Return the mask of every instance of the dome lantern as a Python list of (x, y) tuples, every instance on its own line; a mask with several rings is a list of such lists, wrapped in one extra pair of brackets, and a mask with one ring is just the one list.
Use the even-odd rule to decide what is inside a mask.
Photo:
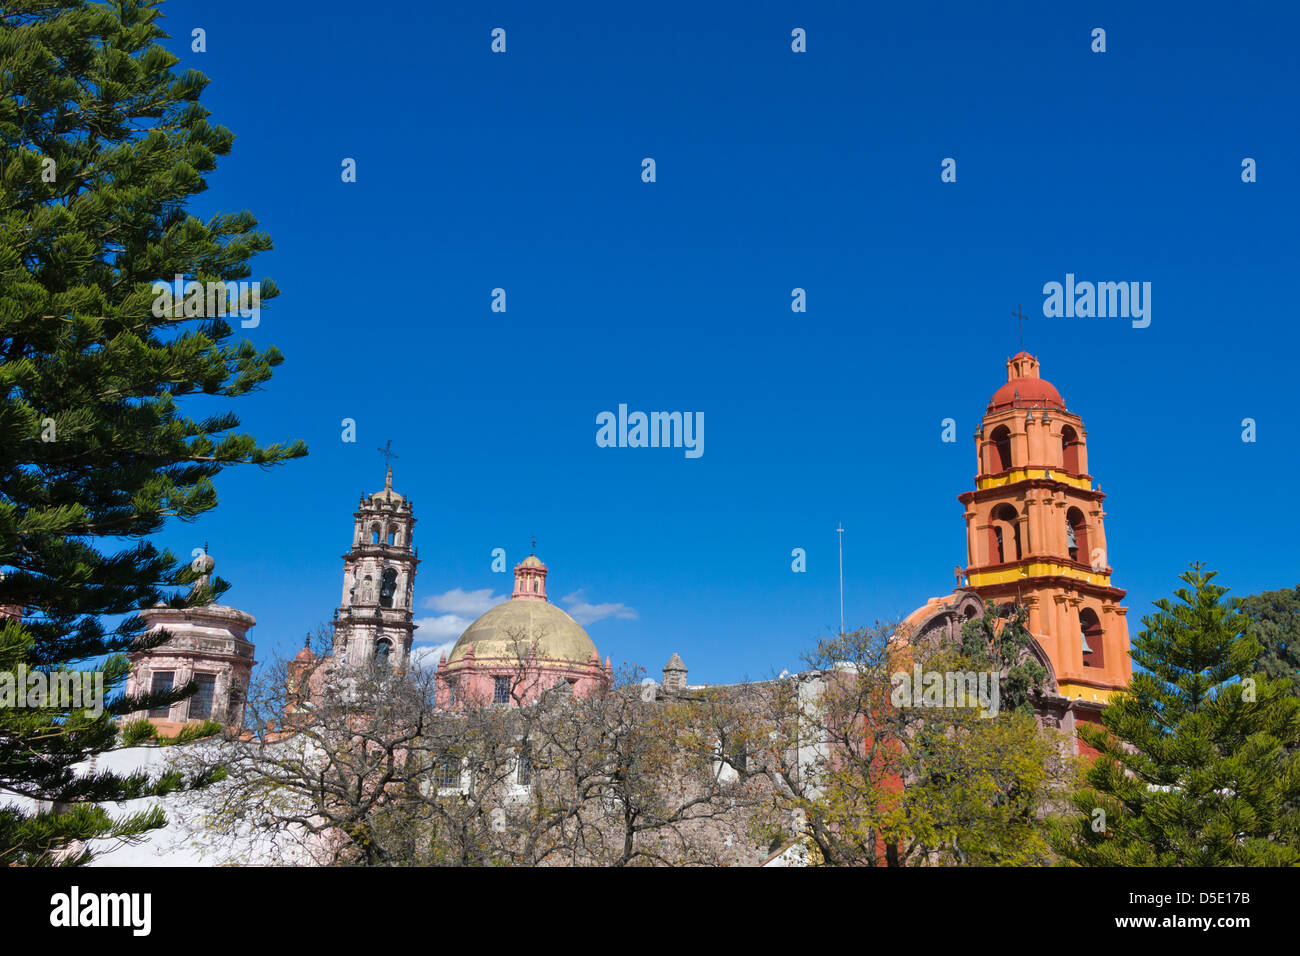
[(545, 588), (545, 582), (548, 571), (546, 565), (537, 558), (533, 553), (515, 566), (515, 585), (511, 600), (535, 600), (548, 601)]

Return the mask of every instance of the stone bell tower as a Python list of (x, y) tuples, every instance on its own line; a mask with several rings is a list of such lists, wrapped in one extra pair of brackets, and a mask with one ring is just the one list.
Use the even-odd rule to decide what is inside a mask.
[(383, 490), (363, 497), (355, 514), (352, 547), (344, 556), (344, 576), (341, 603), (334, 616), (333, 653), (334, 669), (354, 668), (375, 663), (402, 669), (409, 659), (415, 626), (412, 613), (414, 581), (419, 553), (413, 548), (413, 504), (392, 489), (392, 469), (389, 463)]
[(1057, 389), (1039, 375), (1039, 360), (1023, 351), (1007, 361), (1007, 382), (994, 393), (975, 438), (977, 457), (976, 489), (958, 496), (966, 511), (969, 591), (1000, 604), (1016, 602), (1027, 608), (1029, 629), (1052, 664), (1061, 696), (1102, 705), (1112, 692), (1129, 684), (1131, 669), (1124, 591), (1112, 586), (1104, 526), (1103, 493), (1094, 487), (1088, 464), (1086, 433), (1081, 418), (1067, 409)]

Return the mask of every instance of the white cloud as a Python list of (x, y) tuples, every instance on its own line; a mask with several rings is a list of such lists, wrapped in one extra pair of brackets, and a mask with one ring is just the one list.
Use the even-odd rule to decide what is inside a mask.
[(585, 595), (585, 589), (580, 589), (560, 599), (569, 606), (568, 611), (574, 619), (584, 626), (606, 618), (627, 619), (638, 619), (637, 611), (621, 603), (611, 603), (593, 604), (588, 601)]
[(445, 614), (440, 616), (416, 619), (414, 623), (419, 627), (414, 638), (418, 643), (455, 641), (475, 619), (453, 614)]
[(442, 653), (450, 654), (455, 642), (455, 640), (438, 644), (417, 644), (412, 647), (411, 654), (411, 661), (415, 666), (436, 669), (440, 660)]
[(472, 591), (466, 591), (458, 587), (437, 595), (426, 598), (423, 602), (423, 606), (446, 613), (476, 618), (494, 606), (505, 601), (505, 596), (496, 596), (492, 588), (485, 588)]
[[(445, 646), (447, 651), (471, 623), (488, 610), (506, 599), (505, 595), (496, 595), (491, 587), (468, 591), (458, 587), (424, 599), (421, 605), (444, 613), (434, 616), (417, 619), (416, 641), (421, 645), (436, 642), (435, 655)], [(418, 649), (421, 654), (428, 654), (428, 647), (422, 646)]]

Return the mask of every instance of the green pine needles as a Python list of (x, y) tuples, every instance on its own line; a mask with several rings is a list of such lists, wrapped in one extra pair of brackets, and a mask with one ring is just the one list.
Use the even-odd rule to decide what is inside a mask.
[(1082, 865), (1171, 866), (1300, 865), (1300, 705), (1288, 678), (1273, 679), (1255, 671), (1260, 649), (1236, 600), (1223, 600), (1228, 589), (1212, 583), (1215, 575), (1196, 563), (1181, 578), (1188, 585), (1156, 603), (1157, 613), (1143, 619), (1144, 630), (1133, 642), (1132, 657), (1140, 668), (1127, 691), (1112, 698), (1102, 717), (1105, 730), (1084, 726), (1080, 734), (1100, 755), (1084, 774), (1084, 787), (1071, 801), (1080, 816), (1056, 828), (1054, 844), (1067, 859)]
[[(189, 696), (194, 686), (124, 700), (118, 692), (128, 675), (124, 652), (160, 645), (167, 635), (145, 637), (136, 609), (162, 602), (178, 608), (212, 600), (229, 586), (220, 580), (190, 593), (198, 571), (146, 541), (169, 517), (192, 520), (218, 504), (212, 480), (223, 468), (244, 463), (270, 466), (307, 454), (302, 442), (260, 446), (228, 411), (193, 419), (182, 412), (177, 399), (191, 393), (232, 399), (260, 388), (283, 359), (278, 350), (235, 340), (224, 315), (192, 309), (157, 310), (155, 284), (178, 276), (205, 284), (243, 282), (250, 274), (249, 259), (272, 246), (247, 211), (199, 220), (184, 208), (235, 140), (229, 129), (212, 125), (198, 99), (208, 80), (196, 71), (172, 72), (179, 59), (162, 47), (157, 0), (118, 0), (103, 5), (76, 0), (7, 0), (0, 12), (0, 572), (0, 605), (23, 607), (25, 615), (0, 627), (0, 669), (98, 674), (111, 701), (99, 715), (46, 700), (47, 706), (0, 706), (0, 808), (0, 865), (86, 861), (85, 840), (134, 839), (165, 822), (157, 811), (113, 819), (97, 803), (160, 794), (212, 780), (77, 775), (74, 766), (119, 743), (115, 717)], [(277, 294), (272, 282), (260, 281), (262, 303)]]

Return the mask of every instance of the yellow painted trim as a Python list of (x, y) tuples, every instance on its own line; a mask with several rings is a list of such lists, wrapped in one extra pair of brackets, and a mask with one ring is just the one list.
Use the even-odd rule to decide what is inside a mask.
[[(981, 478), (977, 480), (977, 489), (982, 490), (1003, 486), (1031, 479), (1048, 479), (1047, 469), (1016, 469), (1002, 476)], [(1056, 481), (1085, 490), (1091, 490), (1091, 483), (1089, 479), (1071, 476), (1061, 473), (1053, 472), (1050, 480)]]
[(1061, 695), (1072, 700), (1077, 697), (1081, 697), (1084, 701), (1108, 703), (1112, 695), (1121, 692), (1117, 690), (1097, 688), (1091, 686), (1066, 682), (1058, 684), (1058, 690)]
[(968, 579), (971, 586), (991, 585), (1012, 583), (1030, 578), (1054, 575), (1068, 577), (1098, 586), (1110, 587), (1110, 575), (1084, 570), (1054, 562), (1032, 562), (1026, 565), (995, 571), (975, 571), (970, 573)]

